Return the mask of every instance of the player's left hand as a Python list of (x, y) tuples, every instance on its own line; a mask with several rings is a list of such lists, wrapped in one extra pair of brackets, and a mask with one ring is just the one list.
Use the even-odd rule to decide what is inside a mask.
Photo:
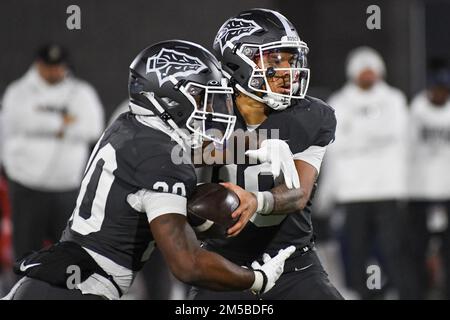
[(144, 197), (146, 196), (147, 192), (146, 190), (142, 189), (133, 194), (129, 194), (127, 197), (127, 203), (135, 210), (139, 212), (144, 213), (145, 212), (144, 201)]
[(251, 159), (257, 160), (262, 163), (267, 162), (271, 164), (271, 171), (274, 178), (277, 178), (282, 172), (286, 186), (290, 189), (296, 188), (300, 188), (300, 183), (298, 173), (294, 162), (292, 153), (288, 145), (285, 141), (277, 139), (267, 139), (262, 142), (260, 148), (256, 150), (248, 150), (245, 154)]
[(233, 191), (239, 197), (240, 203), (239, 207), (232, 213), (232, 218), (240, 218), (232, 227), (227, 230), (228, 236), (231, 237), (238, 235), (242, 230), (256, 211), (257, 209), (257, 201), (256, 196), (252, 193), (234, 184), (227, 182), (221, 183), (221, 185)]
[(261, 257), (264, 263), (262, 266), (258, 261), (254, 261), (250, 266), (257, 272), (258, 270), (263, 273), (266, 277), (266, 285), (259, 286), (256, 280), (253, 289), (258, 293), (265, 293), (271, 289), (275, 284), (275, 283), (283, 273), (284, 269), (285, 261), (296, 251), (296, 247), (292, 245), (284, 249), (279, 250), (278, 254), (272, 258), (266, 253)]

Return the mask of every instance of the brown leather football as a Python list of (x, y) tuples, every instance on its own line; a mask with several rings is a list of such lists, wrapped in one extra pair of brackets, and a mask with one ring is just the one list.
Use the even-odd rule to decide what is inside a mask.
[(225, 230), (232, 226), (239, 219), (233, 219), (231, 215), (238, 207), (240, 203), (238, 196), (232, 191), (217, 183), (207, 183), (198, 185), (192, 194), (189, 198), (187, 203), (188, 215), (193, 215), (202, 219), (207, 219), (224, 228)]

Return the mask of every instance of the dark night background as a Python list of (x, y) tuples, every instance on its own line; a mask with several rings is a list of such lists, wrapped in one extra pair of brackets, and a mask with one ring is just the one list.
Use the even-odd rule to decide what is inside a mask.
[[(277, 9), (292, 21), (310, 48), (309, 60), (312, 71), (311, 94), (325, 98), (345, 82), (345, 59), (349, 50), (360, 45), (369, 45), (381, 52), (386, 61), (388, 72), (387, 76), (388, 82), (404, 91), (410, 99), (425, 83), (427, 59), (439, 56), (450, 60), (450, 20), (448, 16), (450, 9), (450, 1), (415, 0), (377, 1), (355, 0), (336, 1), (332, 0), (311, 1), (299, 0), (291, 1), (269, 0), (230, 0), (221, 2), (208, 0), (174, 1), (149, 1), (141, 0), (117, 1), (15, 0), (1, 0), (0, 5), (0, 33), (2, 57), (0, 61), (0, 94), (9, 83), (22, 75), (31, 64), (36, 47), (45, 42), (52, 41), (61, 42), (70, 49), (75, 74), (91, 83), (98, 89), (107, 117), (127, 95), (127, 76), (129, 63), (142, 48), (160, 40), (179, 38), (197, 42), (209, 48), (220, 25), (228, 17), (248, 8), (261, 7)], [(66, 7), (76, 3), (81, 9), (81, 30), (68, 30), (66, 26)], [(381, 30), (370, 30), (366, 28), (366, 7), (376, 3), (381, 9)]]

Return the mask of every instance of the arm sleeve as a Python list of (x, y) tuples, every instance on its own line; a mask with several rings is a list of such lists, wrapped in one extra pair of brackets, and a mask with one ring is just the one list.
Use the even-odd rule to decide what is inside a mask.
[(72, 110), (70, 110), (71, 114), (75, 116), (75, 122), (66, 127), (65, 133), (68, 138), (90, 142), (96, 140), (100, 136), (102, 131), (104, 128), (104, 114), (102, 105), (96, 92), (90, 85), (82, 83), (78, 91), (76, 99), (76, 104)]
[(3, 123), (5, 135), (30, 134), (28, 135), (52, 134), (56, 134), (62, 129), (63, 123), (63, 119), (59, 113), (51, 112), (40, 109), (39, 101), (34, 101), (35, 97), (26, 94), (26, 92), (21, 92), (20, 87), (11, 87), (6, 90), (3, 101)]
[(311, 146), (304, 151), (294, 154), (292, 159), (297, 160), (301, 160), (308, 163), (314, 167), (317, 171), (318, 174), (320, 171), (321, 164), (326, 151), (326, 147), (316, 146)]
[(149, 223), (154, 219), (162, 215), (167, 214), (180, 214), (186, 216), (186, 212), (187, 200), (185, 197), (174, 194), (169, 193), (157, 192), (149, 190), (146, 190), (142, 200), (143, 204)]
[(399, 131), (397, 133), (401, 140), (401, 144), (403, 145), (407, 145), (409, 137), (408, 138), (408, 134), (410, 131), (409, 125), (410, 117), (410, 112), (407, 105), (407, 101), (405, 96), (401, 93), (399, 93), (398, 96), (398, 108), (396, 116), (398, 125), (394, 128)]

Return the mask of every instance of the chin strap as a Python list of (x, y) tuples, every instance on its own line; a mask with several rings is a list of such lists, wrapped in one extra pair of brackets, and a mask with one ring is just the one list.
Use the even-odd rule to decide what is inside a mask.
[(235, 83), (235, 87), (242, 93), (255, 100), (265, 104), (271, 108), (275, 110), (283, 110), (289, 107), (291, 99), (290, 98), (282, 97), (274, 95), (267, 93), (262, 97), (257, 96), (257, 95), (246, 90), (240, 85)]
[[(200, 139), (193, 134), (189, 135), (175, 123), (172, 119), (162, 120), (160, 116), (158, 116), (162, 123), (184, 142), (180, 144), (180, 141), (177, 140), (177, 138), (170, 134), (174, 140), (178, 142), (183, 148), (186, 152), (186, 146), (194, 149), (200, 147), (203, 143), (199, 141)], [(131, 103), (130, 105), (130, 109), (132, 113), (138, 116), (156, 116), (153, 112), (145, 108), (139, 106), (135, 104)], [(165, 111), (163, 108), (154, 97), (152, 93), (144, 91), (140, 93), (147, 98), (161, 115)]]

